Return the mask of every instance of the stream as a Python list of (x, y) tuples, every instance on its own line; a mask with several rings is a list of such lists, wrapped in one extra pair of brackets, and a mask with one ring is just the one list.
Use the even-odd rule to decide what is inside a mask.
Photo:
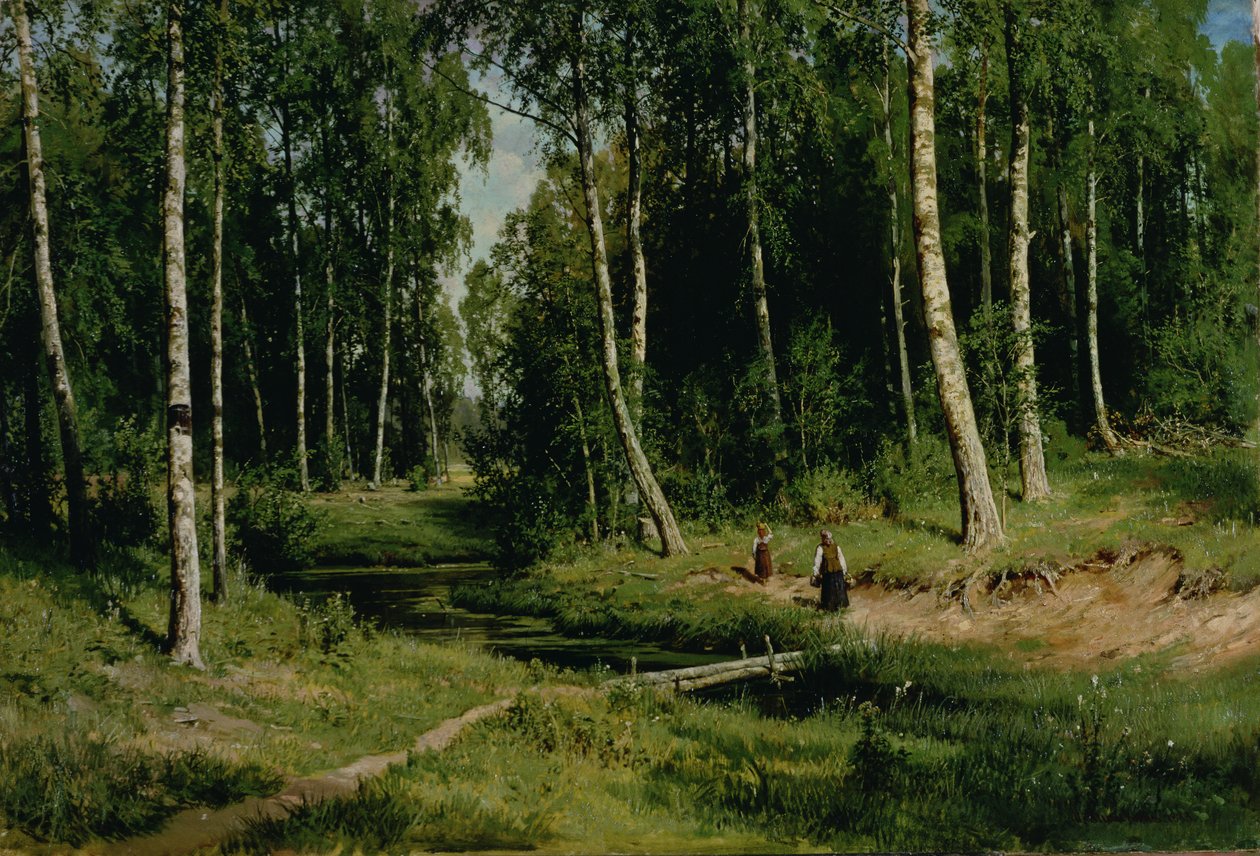
[(418, 568), (356, 567), (318, 567), (271, 577), (270, 587), (296, 598), (306, 596), (317, 601), (338, 592), (346, 594), (356, 614), (382, 629), (399, 631), (434, 643), (474, 643), (503, 655), (526, 661), (535, 658), (556, 666), (578, 670), (605, 667), (622, 674), (630, 672), (632, 657), (637, 659), (638, 671), (652, 671), (704, 664), (729, 659), (731, 655), (681, 652), (653, 642), (593, 637), (568, 637), (555, 632), (545, 618), (476, 613), (450, 605), (450, 589), (457, 584), (493, 584), (499, 573), (487, 563)]

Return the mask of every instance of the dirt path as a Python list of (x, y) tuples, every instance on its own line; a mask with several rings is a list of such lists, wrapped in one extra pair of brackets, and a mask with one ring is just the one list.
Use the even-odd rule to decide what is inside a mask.
[[(240, 829), (244, 821), (259, 817), (280, 818), (303, 802), (353, 795), (361, 780), (381, 775), (390, 765), (407, 762), (408, 750), (362, 757), (348, 766), (314, 777), (292, 780), (281, 793), (266, 798), (254, 798), (217, 810), (195, 808), (177, 814), (156, 834), (112, 843), (93, 851), (112, 856), (162, 856), (195, 852), (211, 848), (223, 842)], [(410, 752), (440, 751), (451, 743), (463, 729), (481, 719), (505, 710), (513, 700), (506, 698), (468, 710), (458, 717), (451, 718), (419, 736)]]
[[(1183, 565), (1177, 553), (1169, 548), (1145, 546), (1110, 555), (1100, 554), (1063, 571), (1054, 585), (1031, 578), (1010, 579), (995, 588), (990, 580), (969, 585), (965, 605), (960, 590), (947, 599), (939, 589), (891, 589), (869, 582), (859, 583), (851, 592), (852, 606), (840, 619), (872, 633), (916, 638), (947, 644), (979, 643), (1000, 647), (1012, 660), (1063, 668), (1089, 668), (1105, 662), (1158, 652), (1170, 652), (1175, 667), (1192, 671), (1222, 666), (1246, 655), (1260, 654), (1260, 589), (1242, 595), (1224, 591), (1202, 599), (1182, 599), (1174, 591)], [(735, 579), (732, 572), (713, 568), (692, 576), (690, 584), (721, 584), (728, 593), (797, 603), (805, 607), (818, 603), (818, 593), (804, 577), (778, 573), (763, 585)]]

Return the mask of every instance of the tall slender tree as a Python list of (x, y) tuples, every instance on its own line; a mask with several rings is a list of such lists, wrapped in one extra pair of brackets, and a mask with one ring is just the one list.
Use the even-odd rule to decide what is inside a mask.
[(22, 113), (34, 250), (36, 284), (41, 320), (40, 332), (46, 366), (56, 409), (62, 453), (69, 522), (72, 560), (82, 569), (90, 568), (94, 558), (94, 546), (79, 436), (77, 410), (68, 368), (64, 353), (51, 258), (49, 222), (39, 122), (39, 97), (29, 19), (25, 0), (12, 0), (12, 12), (18, 43)]
[[(738, 0), (737, 7), (742, 63), (743, 84), (742, 115), (744, 140), (743, 159), (746, 224), (745, 240), (749, 262), (749, 272), (761, 358), (765, 366), (767, 391), (772, 408), (772, 426), (779, 430), (782, 425), (781, 402), (771, 328), (761, 235), (760, 201), (757, 177), (758, 126), (756, 48), (753, 37), (754, 23), (748, 0)], [(776, 442), (781, 448), (782, 434), (780, 429)]]
[(889, 207), (890, 254), (892, 267), (891, 282), (891, 298), (896, 338), (902, 403), (905, 416), (908, 443), (913, 446), (917, 441), (917, 428), (913, 390), (905, 331), (901, 257), (902, 251), (902, 227), (896, 165), (897, 161), (892, 130), (892, 94), (891, 71), (892, 54), (885, 42), (884, 55), (884, 82), (880, 91), (883, 139), (887, 152), (887, 170), (886, 183)]
[(228, 599), (224, 481), (223, 375), (223, 244), (225, 193), (224, 164), (224, 54), (229, 24), (228, 0), (220, 0), (213, 73), (212, 118), (214, 181), (212, 240), (211, 374), (212, 432), (212, 475), (211, 486), (213, 555), (212, 568), (214, 601), (221, 603)]
[(1009, 78), (1012, 136), (1010, 162), (1009, 280), (1013, 329), (1019, 341), (1016, 359), (1019, 417), (1020, 463), (1022, 498), (1028, 502), (1043, 499), (1051, 495), (1046, 471), (1038, 411), (1036, 369), (1031, 322), (1031, 287), (1029, 265), (1029, 247), (1032, 237), (1029, 226), (1029, 179), (1031, 144), (1028, 98), (1021, 76), (1028, 72), (1020, 65), (1027, 60), (1022, 47), (1022, 22), (1018, 22), (1015, 10), (1008, 4), (1006, 11), (1006, 41)]
[(184, 201), (186, 180), (183, 21), (184, 6), (182, 0), (169, 0), (166, 7), (168, 70), (165, 163), (165, 189), (162, 202), (164, 275), (166, 302), (167, 356), (166, 363), (167, 415), (168, 515), (171, 549), (171, 581), (167, 649), (176, 662), (204, 669), (199, 648), (201, 629), (200, 576), (195, 507), (191, 390), (184, 223)]
[(987, 464), (960, 353), (952, 311), (940, 234), (935, 143), (933, 41), (928, 29), (930, 16), (929, 0), (908, 0), (908, 49), (911, 65), (910, 85), (911, 165), (915, 239), (930, 349), (937, 378), (937, 386), (958, 481), (963, 545), (972, 552), (995, 544), (1004, 538), (988, 475)]
[(1086, 330), (1092, 400), (1095, 414), (1095, 426), (1106, 449), (1113, 453), (1120, 451), (1119, 439), (1110, 424), (1103, 393), (1098, 338), (1098, 240), (1096, 142), (1094, 121), (1092, 117), (1088, 120), (1089, 156), (1087, 179), (1086, 274)]

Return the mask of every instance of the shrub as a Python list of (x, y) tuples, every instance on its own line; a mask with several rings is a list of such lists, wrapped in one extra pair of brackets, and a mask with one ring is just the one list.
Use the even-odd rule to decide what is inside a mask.
[(871, 468), (872, 494), (884, 503), (889, 512), (896, 513), (907, 503), (922, 499), (947, 500), (956, 497), (957, 483), (950, 450), (945, 438), (932, 434), (920, 434), (917, 442), (908, 453), (902, 444), (889, 440), (885, 441)]
[(160, 519), (152, 499), (153, 477), (159, 458), (159, 441), (153, 433), (140, 430), (131, 416), (119, 421), (113, 435), (113, 464), (110, 476), (102, 481), (94, 509), (96, 528), (109, 542), (121, 546), (138, 546), (152, 541), (159, 533)]
[(427, 490), (437, 475), (437, 469), (432, 456), (426, 456), (423, 463), (412, 467), (407, 473), (408, 489), (412, 491), (420, 491)]
[(237, 486), (237, 491), (228, 504), (227, 517), (233, 529), (234, 544), (254, 570), (268, 572), (294, 570), (310, 565), (313, 560), (314, 539), (322, 524), (322, 517), (310, 508), (301, 493), (286, 488), (292, 474), (277, 470), (251, 470), (242, 474)]
[(789, 484), (786, 491), (793, 520), (799, 523), (816, 523), (837, 524), (856, 519), (867, 519), (880, 516), (880, 508), (869, 500), (862, 488), (858, 477), (850, 471), (828, 465), (810, 470), (799, 476)]
[(700, 522), (714, 530), (731, 516), (733, 509), (719, 475), (707, 472), (687, 473), (676, 469), (661, 473), (661, 486), (676, 512), (682, 517)]

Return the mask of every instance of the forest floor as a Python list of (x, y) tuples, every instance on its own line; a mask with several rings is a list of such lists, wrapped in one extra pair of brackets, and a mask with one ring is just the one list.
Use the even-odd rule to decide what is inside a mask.
[[(964, 557), (953, 538), (949, 502), (930, 498), (892, 518), (863, 518), (831, 524), (857, 578), (849, 611), (821, 614), (807, 581), (817, 525), (775, 525), (776, 575), (764, 584), (749, 581), (745, 523), (688, 531), (693, 555), (663, 560), (640, 546), (582, 551), (514, 580), (461, 593), (479, 607), (542, 614), (569, 635), (623, 635), (735, 656), (771, 635), (776, 648), (843, 649), (790, 684), (750, 688), (712, 703), (598, 688), (607, 671), (578, 673), (495, 658), (472, 646), (436, 646), (356, 627), (342, 604), (298, 605), (238, 579), (229, 605), (205, 605), (204, 672), (171, 668), (157, 650), (167, 604), (161, 556), (114, 554), (91, 580), (20, 544), (0, 546), (0, 792), (0, 853), (419, 851), (813, 852), (822, 851), (1260, 847), (1260, 695), (1253, 690), (1260, 649), (1260, 595), (1253, 566), (1260, 542), (1253, 526), (1232, 522), (1241, 459), (1204, 459), (1188, 465), (1138, 456), (1121, 461), (1092, 456), (1054, 470), (1057, 498), (1036, 507), (1009, 506), (1007, 545), (982, 557)], [(418, 536), (442, 527), (468, 558), (488, 550), (456, 485), (426, 492), (349, 490), (312, 500), (329, 516), (320, 554), (338, 563), (352, 556), (433, 560)], [(820, 794), (831, 794), (843, 812), (820, 811)]]

